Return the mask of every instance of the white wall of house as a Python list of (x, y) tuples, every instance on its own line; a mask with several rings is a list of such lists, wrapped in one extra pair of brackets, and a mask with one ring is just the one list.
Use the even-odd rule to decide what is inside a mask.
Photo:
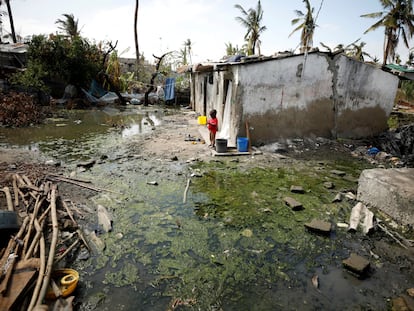
[(335, 80), (335, 92), (334, 96), (337, 114), (336, 115), (335, 131), (338, 137), (365, 137), (374, 135), (386, 129), (387, 125), (387, 120), (392, 110), (394, 101), (398, 87), (399, 79), (395, 76), (373, 66), (362, 63), (346, 57), (340, 54), (335, 60), (335, 64), (337, 69), (337, 76)]
[[(332, 138), (338, 137), (357, 138), (373, 135), (386, 129), (388, 116), (392, 109), (398, 85), (398, 78), (375, 67), (340, 55), (333, 57), (325, 53), (317, 53), (299, 55), (247, 63), (217, 64), (213, 72), (193, 72), (197, 84), (194, 109), (203, 114), (203, 102), (206, 102), (206, 113), (211, 109), (217, 109), (220, 122), (225, 110), (226, 82), (231, 81), (232, 89), (230, 129), (229, 140), (231, 145), (235, 143), (237, 136), (247, 136), (246, 123), (247, 122), (251, 139), (254, 144), (267, 143), (287, 138), (318, 136)], [(213, 75), (213, 83), (208, 83), (208, 75)], [(205, 88), (202, 84), (207, 81)]]

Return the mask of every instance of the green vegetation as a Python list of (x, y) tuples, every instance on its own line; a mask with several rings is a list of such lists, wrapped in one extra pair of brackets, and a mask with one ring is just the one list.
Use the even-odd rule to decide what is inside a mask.
[[(192, 179), (187, 203), (182, 204), (182, 191), (185, 186), (185, 178), (177, 178), (175, 182), (160, 183), (157, 187), (148, 186), (135, 171), (124, 170), (125, 175), (115, 187), (126, 194), (122, 206), (114, 203), (114, 232), (101, 236), (105, 240), (107, 247), (103, 254), (96, 257), (95, 268), (104, 271), (103, 283), (110, 287), (128, 286), (133, 288), (145, 286), (163, 297), (177, 297), (181, 299), (195, 299), (197, 307), (206, 310), (215, 306), (240, 305), (247, 292), (251, 295), (269, 293), (270, 288), (301, 286), (315, 270), (338, 264), (343, 256), (345, 230), (337, 228), (335, 234), (336, 238), (320, 236), (306, 231), (303, 224), (317, 218), (335, 223), (346, 222), (353, 204), (345, 200), (339, 203), (330, 203), (338, 191), (347, 191), (356, 187), (355, 177), (359, 175), (362, 163), (337, 159), (333, 162), (319, 163), (312, 161), (299, 165), (285, 165), (279, 168), (265, 167), (241, 168), (237, 162), (225, 161), (201, 162), (192, 168), (204, 177)], [(304, 205), (304, 211), (293, 211), (282, 201), (285, 196), (293, 197)], [(290, 185), (300, 185), (306, 190), (304, 194), (290, 193)], [(348, 178), (338, 177), (330, 172), (334, 169), (345, 171)], [(326, 181), (334, 182), (336, 190), (327, 190), (324, 185)], [(129, 183), (133, 183), (140, 193), (131, 192)], [(111, 208), (112, 203), (103, 198), (101, 203)], [(304, 272), (302, 276), (295, 273), (298, 269)], [(123, 185), (121, 180), (128, 180), (128, 184)], [(138, 167), (133, 162), (130, 167)]]
[(13, 84), (22, 85), (29, 88), (34, 87), (44, 89), (48, 81), (59, 81), (77, 86), (88, 87), (90, 82), (102, 68), (103, 57), (103, 53), (96, 45), (92, 44), (82, 37), (75, 37), (71, 40), (61, 35), (54, 35), (47, 38), (42, 35), (34, 37), (29, 45), (27, 70), (23, 72), (17, 73), (10, 79)]

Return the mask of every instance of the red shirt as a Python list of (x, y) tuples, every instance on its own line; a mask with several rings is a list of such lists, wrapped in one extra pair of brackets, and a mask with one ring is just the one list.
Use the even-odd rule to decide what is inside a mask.
[(216, 118), (212, 118), (208, 120), (207, 126), (209, 130), (210, 131), (214, 133), (216, 133), (218, 129), (218, 119)]

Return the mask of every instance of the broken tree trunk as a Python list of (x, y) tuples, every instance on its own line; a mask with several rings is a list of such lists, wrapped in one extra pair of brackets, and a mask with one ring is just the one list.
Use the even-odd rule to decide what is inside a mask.
[(161, 65), (162, 61), (164, 57), (173, 52), (168, 52), (159, 57), (158, 57), (154, 55), (152, 56), (157, 59), (156, 69), (154, 73), (152, 75), (149, 86), (144, 96), (144, 106), (148, 106), (149, 104), (149, 94), (154, 91), (156, 90), (154, 83), (155, 79), (158, 75), (159, 73), (159, 69)]

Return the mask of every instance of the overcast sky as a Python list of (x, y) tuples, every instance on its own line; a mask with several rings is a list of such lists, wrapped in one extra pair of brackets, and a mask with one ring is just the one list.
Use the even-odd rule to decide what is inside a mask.
[[(241, 15), (240, 11), (233, 6), (239, 3), (245, 10), (256, 8), (257, 0), (242, 0), (238, 1), (220, 0), (140, 0), (138, 27), (140, 51), (149, 61), (153, 61), (153, 54), (159, 56), (167, 51), (180, 50), (187, 39), (192, 40), (193, 62), (210, 60), (217, 61), (225, 54), (226, 43), (241, 47), (244, 42), (245, 29), (234, 18)], [(118, 52), (123, 57), (135, 57), (134, 38), (133, 32), (135, 0), (13, 0), (11, 1), (16, 32), (23, 37), (28, 35), (57, 33), (56, 19), (63, 19), (62, 14), (73, 14), (79, 21), (82, 36), (96, 42), (103, 40), (118, 41)], [(378, 0), (325, 0), (318, 16), (313, 45), (320, 46), (320, 41), (332, 48), (339, 44), (349, 44), (358, 39), (366, 43), (366, 52), (381, 59), (385, 32), (382, 28), (364, 35), (364, 31), (378, 19), (360, 18), (362, 14), (383, 11)], [(302, 0), (261, 0), (264, 13), (262, 24), (268, 28), (261, 36), (263, 55), (271, 55), (278, 51), (293, 50), (298, 52), (300, 33), (299, 31), (288, 37), (294, 28), (290, 21), (296, 17), (294, 10), (307, 11)], [(404, 64), (409, 54), (406, 49), (402, 49), (403, 43), (401, 38), (399, 52)], [(321, 4), (321, 0), (310, 0), (316, 14)], [(8, 29), (7, 17), (3, 17), (3, 26)]]

